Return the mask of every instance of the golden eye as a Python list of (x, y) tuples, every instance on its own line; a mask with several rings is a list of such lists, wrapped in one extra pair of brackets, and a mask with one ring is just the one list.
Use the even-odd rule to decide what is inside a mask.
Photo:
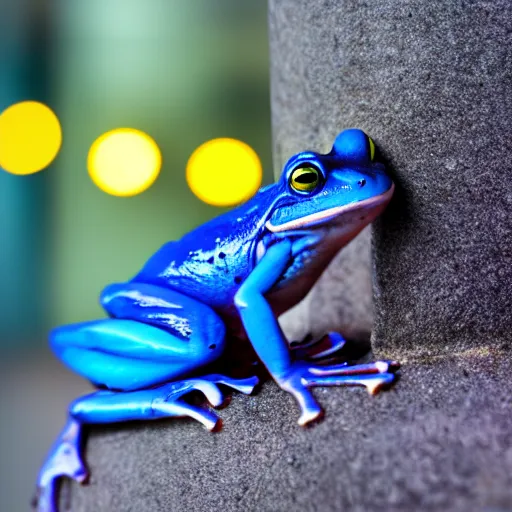
[(370, 148), (370, 159), (373, 161), (375, 154), (375, 146), (373, 140), (369, 137), (368, 137)]
[(297, 191), (304, 192), (309, 192), (313, 191), (317, 187), (320, 182), (320, 174), (318, 170), (313, 167), (304, 167), (302, 168), (298, 168), (294, 170), (291, 176), (290, 183), (293, 189)]

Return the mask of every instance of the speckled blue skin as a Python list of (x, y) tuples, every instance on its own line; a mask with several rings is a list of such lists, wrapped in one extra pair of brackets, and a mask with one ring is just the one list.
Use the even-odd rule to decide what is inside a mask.
[[(202, 225), (179, 240), (167, 243), (151, 257), (139, 273), (128, 282), (108, 286), (101, 295), (101, 304), (111, 318), (56, 328), (51, 334), (51, 347), (65, 364), (94, 383), (100, 390), (71, 403), (68, 422), (38, 476), (38, 511), (45, 512), (57, 511), (57, 482), (60, 477), (67, 476), (83, 482), (88, 475), (79, 452), (83, 425), (177, 416), (193, 417), (212, 430), (219, 426), (219, 419), (211, 410), (191, 405), (180, 399), (192, 390), (200, 390), (214, 407), (224, 401), (218, 383), (249, 394), (257, 383), (257, 377), (238, 379), (216, 374), (205, 376), (202, 369), (236, 349), (237, 343), (226, 343), (227, 339), (249, 340), (257, 356), (280, 387), (294, 395), (301, 409), (299, 423), (303, 425), (318, 418), (323, 411), (308, 389), (315, 386), (362, 385), (374, 392), (395, 379), (396, 363), (384, 361), (363, 365), (313, 363), (332, 354), (345, 343), (340, 335), (333, 333), (317, 343), (290, 348), (275, 318), (300, 301), (306, 294), (336, 253), (383, 210), (391, 197), (394, 187), (382, 164), (373, 161), (370, 139), (361, 131), (354, 129), (341, 132), (327, 156), (311, 152), (300, 153), (289, 160), (278, 183), (263, 188), (245, 204)], [(311, 192), (296, 191), (290, 184), (292, 172), (301, 167), (315, 167), (321, 174), (319, 185)]]

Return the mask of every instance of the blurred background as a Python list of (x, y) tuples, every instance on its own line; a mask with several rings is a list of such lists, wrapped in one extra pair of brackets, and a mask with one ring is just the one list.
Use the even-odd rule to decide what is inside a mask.
[[(44, 171), (22, 177), (0, 171), (0, 349), (0, 512), (28, 511), (37, 470), (64, 421), (68, 402), (90, 389), (86, 382), (66, 371), (52, 355), (47, 345), (47, 330), (56, 325), (104, 317), (96, 298), (105, 284), (130, 278), (157, 248), (224, 210), (201, 203), (190, 191), (185, 180), (185, 165), (192, 151), (209, 138), (232, 137), (246, 142), (258, 153), (264, 168), (263, 184), (272, 181), (268, 73), (266, 2), (246, 0), (195, 0), (191, 2), (171, 0), (0, 0), (0, 112), (18, 101), (35, 100), (47, 104), (61, 120), (63, 145), (53, 164)], [(110, 129), (127, 126), (142, 130), (155, 139), (163, 155), (163, 167), (157, 182), (142, 194), (127, 199), (108, 195), (93, 184), (86, 170), (87, 153), (95, 138)]]

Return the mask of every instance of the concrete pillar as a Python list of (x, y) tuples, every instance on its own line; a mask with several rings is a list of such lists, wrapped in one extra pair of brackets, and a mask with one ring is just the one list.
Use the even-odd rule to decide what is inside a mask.
[[(338, 131), (348, 127), (359, 127), (370, 133), (380, 148), (397, 184), (396, 197), (375, 229), (374, 287), (376, 316), (373, 334), (374, 349), (397, 358), (410, 351), (444, 352), (505, 347), (512, 340), (512, 162), (512, 95), (511, 4), (506, 0), (484, 1), (404, 2), (360, 2), (356, 0), (333, 2), (282, 0), (270, 2), (272, 109), (276, 169), (294, 152), (306, 149), (327, 151)], [(322, 328), (369, 329), (369, 237), (366, 233), (356, 246), (341, 254), (297, 314), (286, 317), (284, 326), (301, 325), (302, 330)]]

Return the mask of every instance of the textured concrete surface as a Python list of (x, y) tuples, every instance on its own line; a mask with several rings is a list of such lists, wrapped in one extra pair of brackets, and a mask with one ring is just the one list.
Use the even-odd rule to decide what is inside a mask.
[(512, 511), (512, 364), (501, 354), (468, 352), (452, 358), (409, 361), (403, 371), (403, 376), (394, 389), (374, 397), (359, 389), (328, 389), (315, 392), (327, 410), (325, 422), (304, 430), (296, 424), (298, 412), (290, 397), (269, 382), (257, 396), (235, 395), (230, 405), (221, 412), (225, 429), (213, 435), (191, 421), (178, 419), (92, 430), (87, 447), (87, 458), (92, 474), (89, 486), (67, 483), (63, 487), (62, 511), (71, 502), (73, 512), (190, 511), (352, 511)]
[[(397, 183), (397, 194), (376, 230), (376, 323), (373, 335), (374, 347), (385, 353), (401, 354), (405, 350), (441, 351), (448, 344), (457, 349), (509, 343), (512, 338), (512, 190), (510, 186), (512, 138), (512, 4), (507, 0), (425, 2), (421, 0), (390, 2), (270, 0), (271, 77), (273, 129), (276, 169), (294, 152), (308, 148), (326, 152), (339, 130), (356, 125), (372, 135), (388, 162)], [(348, 310), (347, 303), (368, 303), (363, 291), (352, 294), (356, 283), (362, 283), (365, 291), (369, 277), (366, 262), (359, 264), (351, 249), (346, 253), (351, 266), (343, 273), (342, 255), (303, 307), (309, 309), (287, 317), (286, 326), (308, 322), (313, 329), (320, 318), (328, 317), (332, 327), (343, 329), (348, 322), (357, 327), (361, 317)], [(365, 311), (361, 325), (368, 323)]]

